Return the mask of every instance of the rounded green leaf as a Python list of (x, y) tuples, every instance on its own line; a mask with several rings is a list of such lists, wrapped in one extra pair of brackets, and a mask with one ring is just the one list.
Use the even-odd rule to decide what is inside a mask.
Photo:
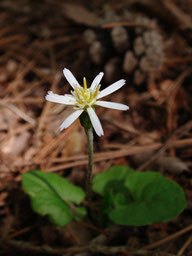
[[(99, 194), (104, 196), (104, 192), (107, 185), (108, 186), (113, 183), (113, 186), (115, 186), (118, 181), (122, 181), (124, 184), (124, 181), (128, 174), (134, 171), (126, 166), (121, 165), (117, 165), (110, 168), (105, 172), (97, 174), (93, 179), (93, 190)], [(120, 183), (119, 184), (120, 186)]]
[(181, 187), (176, 183), (166, 178), (162, 175), (158, 173), (154, 172), (133, 172), (126, 178), (125, 185), (131, 194), (133, 199), (132, 202), (126, 205), (120, 205), (114, 208), (110, 211), (108, 215), (111, 220), (117, 224), (139, 226), (146, 225), (158, 222), (164, 222), (169, 221), (177, 217), (183, 210), (186, 206), (187, 202), (183, 191)]
[(28, 172), (22, 175), (22, 185), (24, 190), (30, 197), (33, 210), (42, 215), (48, 215), (51, 221), (55, 224), (60, 226), (64, 226), (70, 222), (73, 217), (75, 213), (75, 206), (71, 207), (69, 203), (74, 203), (78, 204), (82, 202), (85, 197), (85, 193), (81, 188), (69, 183), (66, 179), (52, 173), (46, 173), (37, 170), (37, 171)]

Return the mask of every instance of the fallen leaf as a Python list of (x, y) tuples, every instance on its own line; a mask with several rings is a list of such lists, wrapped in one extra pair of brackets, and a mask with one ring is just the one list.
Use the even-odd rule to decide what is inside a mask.
[(84, 7), (80, 5), (75, 4), (65, 3), (64, 6), (64, 12), (67, 17), (72, 20), (76, 23), (82, 24), (93, 27), (98, 27), (100, 20), (95, 14)]

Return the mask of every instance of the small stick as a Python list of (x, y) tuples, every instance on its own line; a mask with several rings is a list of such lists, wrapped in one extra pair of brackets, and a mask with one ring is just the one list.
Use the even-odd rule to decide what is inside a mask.
[(168, 236), (165, 238), (151, 244), (144, 246), (143, 249), (151, 249), (156, 248), (156, 247), (161, 245), (180, 236), (187, 232), (190, 232), (188, 231), (192, 230), (192, 225), (189, 226), (173, 234)]
[[(99, 253), (110, 255), (118, 254), (119, 253), (123, 253), (127, 255), (133, 256), (134, 255), (143, 255), (141, 256), (149, 255), (153, 256), (157, 255), (156, 252), (144, 250), (128, 251), (128, 246), (113, 246), (93, 245), (92, 244), (85, 246), (77, 246), (66, 248), (55, 248), (45, 245), (40, 246), (34, 245), (28, 242), (12, 240), (8, 240), (4, 245), (5, 246), (12, 247), (20, 251), (26, 251), (36, 253), (40, 253), (56, 255), (66, 255), (68, 256), (76, 254), (74, 253), (90, 252), (96, 254), (101, 254)], [(176, 256), (176, 255), (164, 252), (163, 253), (164, 256)]]
[(178, 256), (184, 255), (183, 254), (184, 252), (187, 248), (192, 242), (192, 235), (189, 236), (189, 237), (182, 247), (179, 251), (177, 255)]

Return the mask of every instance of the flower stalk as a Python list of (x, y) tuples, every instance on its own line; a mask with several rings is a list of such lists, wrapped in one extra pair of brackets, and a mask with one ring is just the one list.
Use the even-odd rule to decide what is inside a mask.
[(83, 112), (81, 116), (80, 117), (80, 121), (82, 126), (84, 127), (87, 138), (88, 146), (88, 168), (86, 176), (86, 180), (85, 184), (86, 192), (89, 208), (91, 211), (91, 206), (92, 190), (91, 191), (92, 184), (92, 175), (93, 157), (93, 129), (92, 124), (90, 120), (89, 115), (86, 113), (88, 112)]
[(92, 194), (92, 174), (93, 158), (93, 127), (86, 129), (85, 130), (87, 136), (88, 146), (88, 170), (86, 176), (86, 193), (89, 207), (91, 210)]

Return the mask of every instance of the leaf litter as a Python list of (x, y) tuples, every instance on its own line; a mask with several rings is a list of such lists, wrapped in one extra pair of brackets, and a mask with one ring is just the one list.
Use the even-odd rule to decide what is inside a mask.
[[(192, 129), (191, 118), (191, 71), (192, 53), (190, 32), (192, 23), (190, 15), (192, 8), (191, 2), (187, 0), (160, 1), (154, 5), (153, 1), (147, 0), (117, 1), (107, 1), (103, 7), (103, 1), (78, 1), (72, 2), (46, 0), (40, 1), (11, 1), (3, 0), (0, 4), (0, 80), (1, 84), (0, 91), (0, 200), (2, 255), (24, 255), (27, 250), (33, 254), (60, 255), (73, 255), (85, 252), (89, 255), (100, 253), (108, 255), (128, 251), (127, 244), (132, 250), (132, 255), (155, 255), (158, 250), (163, 255), (190, 255), (191, 245), (191, 238), (188, 232), (192, 230), (191, 223), (192, 199), (191, 186), (192, 182), (191, 171), (191, 133)], [(74, 223), (63, 229), (56, 228), (45, 218), (39, 217), (32, 212), (28, 199), (23, 192), (20, 184), (21, 174), (38, 168), (46, 172), (56, 172), (75, 184), (84, 186), (87, 158), (87, 148), (83, 130), (78, 122), (60, 133), (58, 127), (71, 109), (45, 102), (44, 96), (49, 89), (61, 95), (67, 92), (67, 87), (61, 71), (65, 66), (69, 67), (78, 79), (84, 74), (89, 80), (100, 71), (104, 71), (106, 75), (104, 86), (120, 77), (127, 79), (126, 89), (115, 95), (111, 95), (110, 100), (120, 101), (131, 106), (128, 114), (107, 110), (103, 112), (98, 108), (106, 132), (104, 137), (96, 142), (94, 160), (95, 173), (102, 172), (114, 164), (122, 163), (136, 169), (159, 171), (171, 179), (178, 181), (183, 188), (188, 198), (188, 207), (179, 218), (167, 224), (161, 223), (141, 228), (109, 227), (103, 230), (88, 222)], [(91, 31), (93, 38), (88, 47), (85, 36), (87, 30)], [(146, 43), (147, 38), (154, 38), (155, 45)], [(160, 59), (154, 59), (158, 46)], [(155, 61), (156, 68), (152, 70), (150, 61)], [(131, 56), (135, 63), (129, 63), (127, 56)], [(98, 207), (96, 198), (93, 207)], [(95, 243), (104, 246), (96, 248)], [(79, 15), (74, 15), (74, 9)], [(116, 33), (122, 37), (115, 37)]]

